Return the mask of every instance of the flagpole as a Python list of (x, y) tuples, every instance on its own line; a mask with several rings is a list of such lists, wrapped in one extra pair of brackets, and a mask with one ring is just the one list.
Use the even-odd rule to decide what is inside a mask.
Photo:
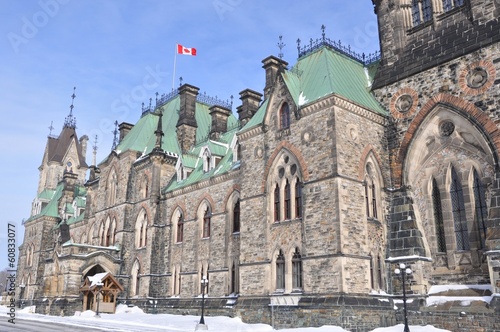
[(176, 62), (177, 48), (178, 46), (177, 42), (175, 46), (174, 59), (173, 75), (172, 80), (172, 92), (174, 89), (174, 85), (176, 69)]

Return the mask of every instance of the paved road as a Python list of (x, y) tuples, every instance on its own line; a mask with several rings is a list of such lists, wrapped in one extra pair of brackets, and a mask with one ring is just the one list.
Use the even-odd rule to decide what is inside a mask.
[(16, 324), (9, 323), (5, 317), (1, 317), (4, 319), (0, 319), (0, 331), (5, 332), (61, 332), (82, 332), (113, 331), (112, 329), (102, 328), (98, 328), (90, 326), (76, 325), (71, 325), (61, 324), (54, 322), (47, 322), (31, 320), (25, 320), (17, 318), (15, 320)]

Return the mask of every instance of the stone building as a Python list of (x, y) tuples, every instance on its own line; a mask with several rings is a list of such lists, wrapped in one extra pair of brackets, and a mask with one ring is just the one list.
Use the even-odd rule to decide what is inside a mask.
[[(116, 301), (139, 305), (146, 311), (199, 314), (202, 276), (209, 278), (207, 313), (239, 316), (248, 322), (265, 321), (277, 327), (296, 326), (340, 325), (355, 332), (401, 322), (401, 280), (393, 271), (401, 262), (413, 269), (406, 290), (411, 298), (409, 317), (411, 324), (431, 324), (452, 330), (499, 331), (500, 255), (500, 175), (498, 171), (500, 79), (499, 2), (491, 0), (373, 0), (379, 24), (381, 57), (360, 55), (324, 36), (299, 49), (298, 59), (292, 67), (281, 58), (270, 56), (262, 61), (265, 78), (264, 94), (248, 89), (241, 92), (237, 119), (230, 104), (199, 93), (199, 88), (186, 83), (169, 94), (157, 96), (155, 104), (145, 108), (136, 124), (121, 123), (118, 143), (104, 160), (87, 167), (85, 160), (87, 138), (77, 139), (71, 111), (58, 138), (49, 137), (40, 172), (40, 184), (30, 217), (25, 223), (25, 240), (20, 249), (20, 300), (33, 301), (38, 312), (70, 314), (83, 306), (82, 284), (88, 277), (108, 272), (123, 288)], [(439, 304), (431, 300), (438, 295), (448, 300)]]

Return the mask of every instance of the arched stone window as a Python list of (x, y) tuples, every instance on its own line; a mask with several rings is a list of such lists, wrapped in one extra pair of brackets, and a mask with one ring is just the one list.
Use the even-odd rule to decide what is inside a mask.
[(282, 250), (279, 250), (278, 256), (276, 258), (276, 290), (280, 291), (284, 291), (285, 289), (285, 258)]
[(173, 295), (175, 296), (179, 296), (181, 292), (181, 271), (180, 266), (175, 266), (173, 269), (173, 275), (172, 273), (173, 283)]
[(432, 5), (431, 0), (412, 0), (412, 10), (413, 26), (415, 27), (421, 24), (429, 21), (432, 20), (433, 16), (432, 11)]
[(443, 8), (445, 12), (447, 12), (455, 8), (465, 5), (465, 0), (443, 0)]
[(295, 190), (295, 212), (296, 218), (302, 218), (302, 184), (298, 178), (296, 179)]
[(131, 272), (130, 295), (131, 297), (138, 296), (140, 291), (140, 264), (138, 260), (139, 259), (136, 259), (133, 264)]
[(144, 175), (142, 178), (141, 184), (140, 195), (141, 198), (147, 198), (149, 194), (149, 183), (147, 175)]
[(437, 251), (442, 253), (446, 252), (446, 243), (444, 225), (442, 207), (441, 200), (441, 196), (439, 188), (435, 179), (433, 177), (432, 182), (432, 201), (434, 220), (436, 239)]
[(279, 115), (280, 117), (280, 129), (286, 129), (290, 127), (290, 109), (288, 103), (284, 102), (286, 103), (283, 103), (280, 109)]
[(108, 177), (107, 188), (106, 193), (107, 191), (107, 200), (108, 206), (112, 206), (114, 205), (116, 201), (117, 191), (118, 182), (116, 172), (113, 168), (110, 172), (109, 176)]
[(283, 220), (302, 219), (303, 202), (302, 197), (302, 189), (301, 174), (297, 158), (286, 150), (284, 148), (276, 157), (268, 177), (268, 181), (269, 203), (272, 208), (270, 216), (270, 220), (277, 222)]
[(99, 230), (99, 236), (98, 245), (103, 246), (104, 246), (105, 242), (105, 223), (104, 221), (100, 223)]
[(173, 217), (173, 221), (175, 232), (175, 239), (177, 243), (179, 243), (183, 242), (184, 230), (184, 215), (183, 213), (179, 208), (174, 215)]
[(95, 228), (95, 224), (94, 222), (91, 226), (87, 235), (88, 235), (87, 243), (91, 245), (95, 244), (93, 243)]
[(298, 248), (295, 248), (295, 252), (293, 253), (292, 260), (292, 286), (293, 290), (301, 290), (303, 286), (303, 278), (302, 257)]
[(230, 294), (238, 294), (239, 292), (239, 271), (237, 262), (233, 262), (231, 269), (230, 286)]
[(145, 209), (141, 209), (136, 220), (135, 229), (135, 244), (137, 248), (146, 247), (147, 232), (148, 218)]
[(214, 166), (214, 164), (212, 160), (212, 155), (210, 150), (207, 146), (206, 148), (204, 148), (202, 156), (203, 162), (203, 171), (205, 172), (209, 172)]
[(210, 208), (211, 207), (207, 205), (203, 216), (202, 231), (202, 237), (205, 238), (209, 238), (211, 233), (211, 221), (212, 213)]
[(285, 185), (284, 192), (285, 192), (284, 197), (284, 210), (285, 216), (284, 214), (285, 220), (287, 220), (291, 219), (291, 192), (290, 185), (287, 178)]
[(468, 232), (466, 212), (465, 208), (464, 197), (462, 186), (454, 167), (451, 167), (451, 174), (450, 195), (451, 199), (453, 220), (455, 232), (456, 244), (457, 250), (470, 250), (470, 245)]
[(487, 229), (486, 222), (488, 217), (488, 213), (486, 203), (486, 199), (485, 190), (483, 185), (479, 177), (477, 170), (474, 167), (473, 172), (473, 187), (472, 185), (475, 213), (475, 219), (476, 223), (479, 242), (478, 249), (486, 249), (486, 235)]
[(276, 184), (274, 192), (274, 220), (275, 222), (281, 220), (280, 213), (281, 206), (280, 203), (280, 189), (278, 184)]
[(240, 200), (238, 199), (234, 205), (233, 212), (232, 225), (233, 233), (239, 233), (240, 231)]
[(367, 161), (365, 168), (365, 199), (367, 218), (380, 219), (382, 209), (380, 205), (381, 199), (382, 178), (378, 164), (372, 154), (368, 156)]

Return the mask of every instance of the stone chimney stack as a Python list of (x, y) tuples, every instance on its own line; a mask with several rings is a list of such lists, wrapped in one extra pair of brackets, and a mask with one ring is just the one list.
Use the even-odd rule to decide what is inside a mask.
[(223, 133), (227, 131), (227, 126), (228, 118), (231, 114), (231, 110), (224, 107), (218, 105), (214, 105), (209, 108), (210, 113), (211, 117), (211, 123), (210, 138), (217, 138)]
[(89, 139), (87, 135), (83, 135), (79, 140), (81, 146), (82, 154), (83, 157), (85, 161), (86, 158), (87, 148), (87, 144)]
[(128, 134), (133, 127), (134, 125), (129, 123), (123, 122), (119, 125), (119, 143), (121, 142), (124, 137)]
[(266, 78), (264, 92), (264, 98), (267, 98), (279, 72), (284, 69), (285, 69), (288, 64), (287, 62), (281, 59), (274, 56), (270, 56), (262, 60), (264, 70), (265, 68)]
[(179, 118), (177, 124), (177, 139), (183, 153), (188, 151), (195, 144), (196, 138), (196, 132), (197, 124), (195, 116), (196, 106), (196, 98), (198, 94), (199, 88), (188, 84), (185, 84), (179, 87), (180, 105)]
[(240, 100), (242, 101), (242, 105), (237, 107), (237, 111), (239, 116), (239, 121), (243, 127), (253, 116), (257, 111), (260, 105), (262, 94), (257, 92), (250, 89), (246, 89), (240, 92)]

